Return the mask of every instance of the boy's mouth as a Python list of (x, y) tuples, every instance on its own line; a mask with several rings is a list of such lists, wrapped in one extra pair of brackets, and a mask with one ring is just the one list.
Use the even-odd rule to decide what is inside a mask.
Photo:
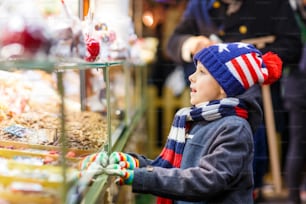
[(195, 93), (196, 91), (196, 89), (190, 87), (190, 91), (191, 93)]

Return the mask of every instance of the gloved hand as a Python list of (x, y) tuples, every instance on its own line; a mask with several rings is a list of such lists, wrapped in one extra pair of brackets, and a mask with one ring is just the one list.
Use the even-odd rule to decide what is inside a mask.
[(119, 176), (119, 178), (115, 180), (117, 184), (122, 185), (126, 184), (127, 185), (131, 185), (133, 181), (134, 177), (134, 171), (126, 168), (124, 168), (119, 164), (111, 164), (104, 168), (104, 173), (109, 174), (107, 175)]
[(87, 156), (79, 162), (78, 167), (79, 170), (84, 170), (88, 169), (89, 166), (93, 163), (95, 163), (101, 166), (102, 167), (106, 167), (108, 163), (108, 156), (106, 152), (104, 151), (100, 151), (102, 152), (95, 153)]
[(134, 168), (138, 168), (139, 166), (139, 160), (128, 154), (121, 152), (113, 152), (109, 157), (109, 164), (118, 164), (123, 168), (125, 168), (129, 170), (133, 170)]

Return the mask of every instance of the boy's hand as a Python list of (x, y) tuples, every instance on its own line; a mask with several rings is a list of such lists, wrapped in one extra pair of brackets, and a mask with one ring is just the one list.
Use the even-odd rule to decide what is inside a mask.
[(104, 168), (104, 173), (109, 174), (107, 175), (119, 176), (119, 178), (115, 180), (117, 184), (122, 185), (126, 184), (127, 185), (131, 185), (133, 181), (134, 177), (134, 171), (129, 169), (124, 168), (119, 164), (111, 164)]
[(127, 169), (132, 170), (139, 167), (139, 160), (128, 154), (121, 152), (112, 152), (109, 158), (109, 164), (117, 164), (121, 166), (122, 168), (126, 168)]
[(84, 170), (88, 169), (89, 166), (94, 162), (103, 167), (106, 167), (108, 163), (108, 156), (106, 152), (104, 151), (100, 151), (102, 152), (95, 153), (87, 156), (79, 162), (78, 169), (80, 170)]

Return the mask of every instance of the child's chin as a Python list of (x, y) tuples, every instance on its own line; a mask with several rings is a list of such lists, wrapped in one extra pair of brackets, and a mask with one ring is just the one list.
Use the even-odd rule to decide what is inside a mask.
[(194, 106), (197, 104), (192, 100), (190, 100), (190, 104)]

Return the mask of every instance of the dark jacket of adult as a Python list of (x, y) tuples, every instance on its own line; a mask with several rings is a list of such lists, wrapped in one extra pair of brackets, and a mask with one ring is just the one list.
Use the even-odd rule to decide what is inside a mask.
[[(302, 46), (300, 36), (300, 30), (295, 20), (293, 11), (290, 6), (287, 0), (272, 0), (250, 1), (244, 1), (238, 11), (230, 15), (225, 15), (226, 5), (220, 1), (221, 5), (219, 8), (208, 8), (209, 0), (190, 0), (184, 14), (181, 22), (177, 26), (173, 34), (170, 38), (168, 44), (168, 53), (175, 62), (180, 63), (184, 63), (181, 57), (181, 48), (186, 39), (192, 36), (204, 35), (208, 37), (212, 34), (216, 35), (224, 42), (240, 41), (245, 39), (256, 38), (265, 36), (274, 35), (275, 39), (273, 43), (266, 44), (265, 48), (261, 49), (262, 52), (272, 51), (278, 54), (285, 64), (293, 66), (297, 64), (300, 57), (301, 49)], [(187, 74), (194, 70), (186, 70)]]

